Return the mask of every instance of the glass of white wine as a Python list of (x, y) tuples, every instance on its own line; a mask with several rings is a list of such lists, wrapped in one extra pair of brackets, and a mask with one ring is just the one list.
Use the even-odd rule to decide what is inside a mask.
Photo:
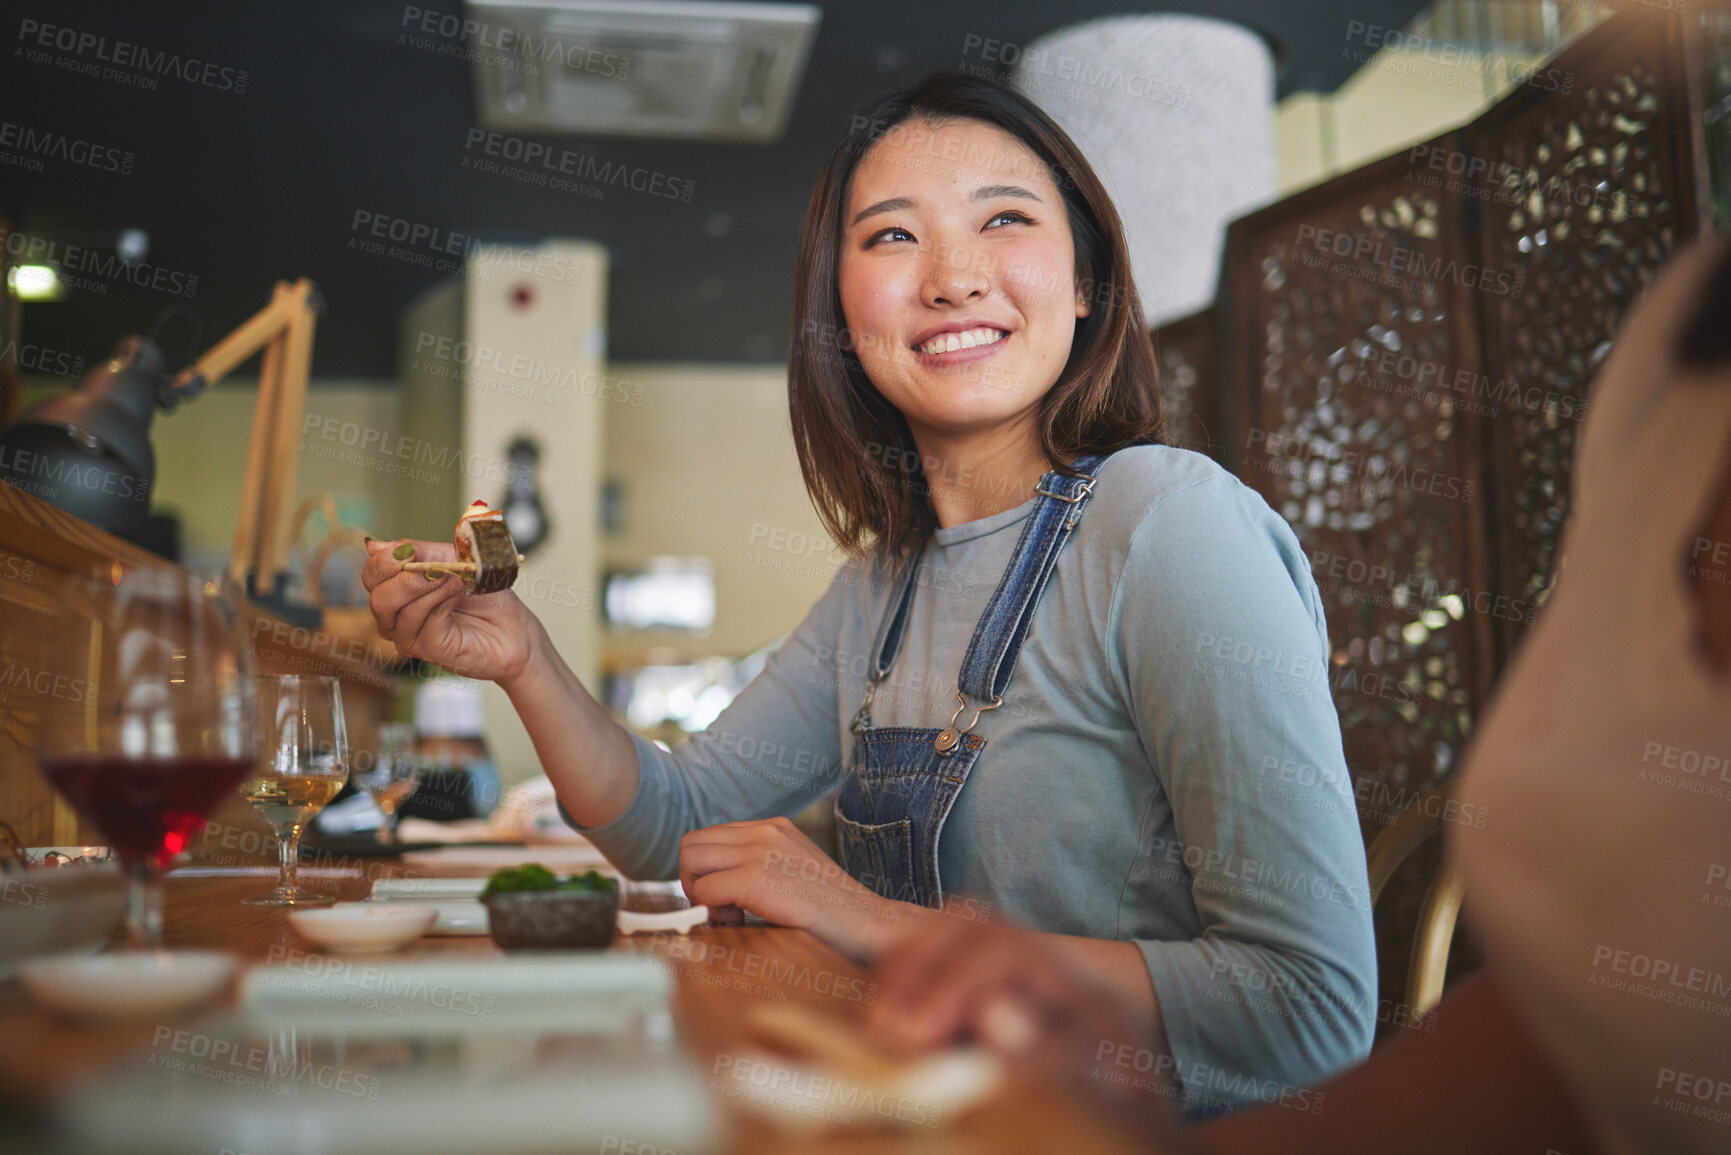
[(387, 723), (380, 726), (377, 752), (370, 768), (355, 770), (354, 781), (372, 796), (382, 815), (378, 836), (381, 843), (395, 842), (395, 831), (401, 807), (415, 792), (419, 784), (419, 769), (416, 757), (416, 732), (413, 725), (401, 723)]
[(334, 902), (332, 897), (299, 887), (297, 875), (300, 839), (305, 826), (344, 787), (349, 775), (349, 751), (340, 688), (337, 678), (283, 675), (257, 678), (257, 710), (260, 758), (254, 775), (242, 784), (239, 792), (275, 829), (279, 844), (280, 866), (277, 888), (267, 894), (243, 900), (248, 905), (316, 905)]

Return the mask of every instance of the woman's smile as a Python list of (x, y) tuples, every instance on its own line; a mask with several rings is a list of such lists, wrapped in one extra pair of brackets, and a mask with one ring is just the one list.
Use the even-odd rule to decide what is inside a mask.
[(925, 332), (915, 339), (911, 347), (924, 365), (935, 368), (983, 359), (1001, 351), (1011, 334), (1007, 329), (993, 325), (962, 321), (947, 324)]

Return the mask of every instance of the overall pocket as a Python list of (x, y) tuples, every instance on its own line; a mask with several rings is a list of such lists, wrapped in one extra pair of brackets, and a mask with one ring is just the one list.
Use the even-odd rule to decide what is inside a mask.
[(842, 865), (849, 875), (882, 897), (900, 901), (918, 901), (913, 868), (912, 821), (906, 817), (886, 823), (871, 824), (854, 821), (843, 814), (839, 798), (835, 807), (836, 832)]
[(940, 731), (929, 728), (867, 728), (857, 735), (852, 770), (838, 795), (835, 808), (838, 842), (845, 870), (882, 897), (929, 907), (943, 895), (938, 863), (938, 835), (954, 801), (986, 743), (979, 735), (967, 735), (954, 755), (938, 756), (933, 745)]

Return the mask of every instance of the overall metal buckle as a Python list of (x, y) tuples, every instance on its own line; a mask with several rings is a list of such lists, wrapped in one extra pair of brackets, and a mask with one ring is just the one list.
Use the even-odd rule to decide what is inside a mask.
[(973, 717), (965, 728), (958, 730), (955, 724), (960, 715), (966, 708), (966, 701), (959, 688), (956, 695), (959, 704), (948, 725), (934, 740), (935, 751), (941, 756), (951, 756), (959, 747), (962, 736), (971, 731), (977, 723), (981, 714), (1001, 706), (1003, 700), (1001, 694), (989, 704), (976, 708)]
[(850, 725), (850, 731), (857, 734), (869, 723), (870, 709), (878, 684), (877, 680), (869, 680), (861, 704)]
[(1040, 488), (1036, 489), (1037, 494), (1048, 496), (1067, 503), (1074, 504), (1079, 502), (1085, 497), (1090, 494), (1096, 479), (1091, 477), (1083, 480), (1074, 496), (1068, 496)]

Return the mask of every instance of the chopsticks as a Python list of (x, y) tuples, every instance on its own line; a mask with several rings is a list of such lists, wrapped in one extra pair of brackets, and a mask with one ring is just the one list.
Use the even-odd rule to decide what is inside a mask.
[(417, 562), (411, 561), (403, 564), (401, 568), (405, 572), (417, 573), (438, 572), (473, 572), (477, 570), (478, 564), (474, 562), (457, 561), (447, 562)]
[[(430, 562), (410, 561), (403, 564), (401, 568), (405, 572), (417, 573), (438, 572), (448, 572), (457, 573), (474, 572), (479, 568), (477, 562), (469, 561)], [(518, 554), (515, 559), (520, 566), (526, 559), (524, 555)]]

